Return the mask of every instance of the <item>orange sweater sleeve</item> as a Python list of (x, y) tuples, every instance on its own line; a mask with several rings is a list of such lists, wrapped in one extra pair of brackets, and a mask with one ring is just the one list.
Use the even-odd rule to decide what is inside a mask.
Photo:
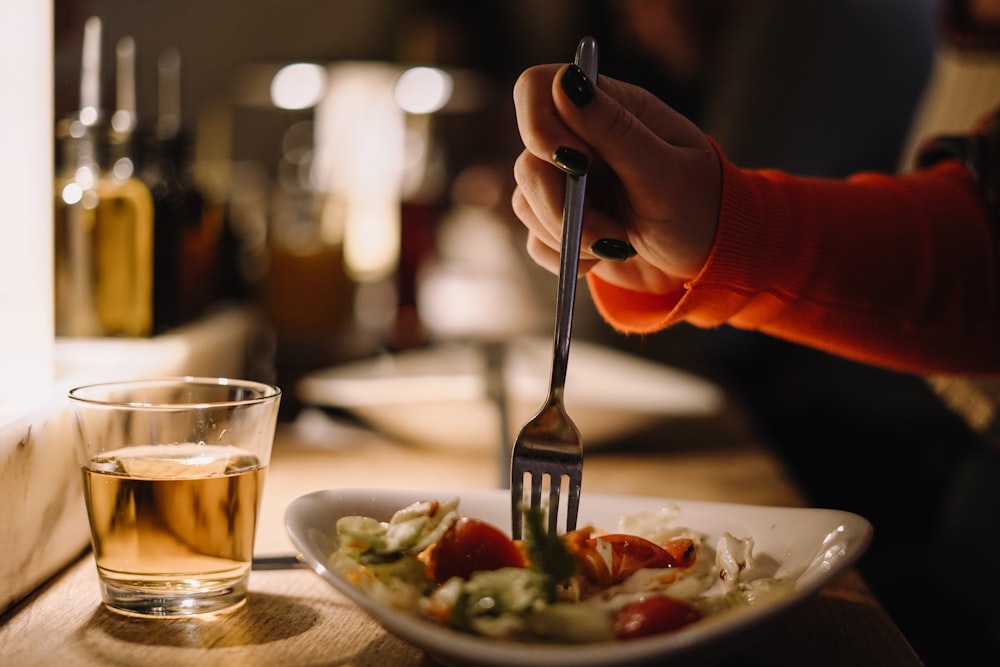
[(721, 155), (723, 188), (719, 225), (713, 249), (702, 271), (678, 293), (661, 295), (632, 292), (588, 275), (588, 284), (602, 317), (623, 333), (650, 333), (684, 321), (703, 328), (724, 325), (754, 330), (859, 361), (913, 373), (1000, 373), (1000, 269), (988, 214), (970, 174), (953, 160), (902, 177), (863, 173), (844, 180), (800, 178), (776, 171), (742, 170)]

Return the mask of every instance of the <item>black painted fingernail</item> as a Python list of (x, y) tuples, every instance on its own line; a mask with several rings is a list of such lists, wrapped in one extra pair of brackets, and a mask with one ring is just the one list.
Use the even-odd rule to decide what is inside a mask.
[(553, 157), (556, 164), (564, 171), (573, 176), (580, 177), (587, 174), (589, 166), (589, 159), (582, 153), (574, 149), (566, 147), (559, 147), (554, 152)]
[(594, 96), (595, 92), (592, 84), (582, 70), (576, 64), (571, 64), (562, 76), (560, 83), (563, 90), (576, 107), (582, 107), (589, 103)]
[(637, 253), (633, 246), (627, 242), (616, 239), (608, 238), (603, 238), (594, 242), (590, 249), (593, 254), (603, 259), (614, 261), (624, 261), (636, 255)]

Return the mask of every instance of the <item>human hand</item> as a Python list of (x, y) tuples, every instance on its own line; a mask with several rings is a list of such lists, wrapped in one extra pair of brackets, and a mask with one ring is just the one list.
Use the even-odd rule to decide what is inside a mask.
[(695, 125), (643, 88), (603, 76), (594, 87), (575, 65), (540, 65), (524, 71), (513, 88), (517, 122), (525, 149), (513, 165), (516, 188), (512, 198), (513, 211), (528, 229), (527, 251), (536, 263), (554, 273), (558, 273), (565, 172), (588, 173), (588, 193), (581, 244), (580, 274), (590, 271), (611, 284), (640, 292), (663, 293), (674, 291), (699, 272), (710, 254), (719, 215), (721, 191), (721, 162), (712, 144)]

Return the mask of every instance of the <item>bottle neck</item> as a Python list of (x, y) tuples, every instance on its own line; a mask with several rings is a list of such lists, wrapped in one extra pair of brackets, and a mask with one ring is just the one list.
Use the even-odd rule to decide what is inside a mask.
[(100, 174), (98, 128), (94, 125), (85, 124), (75, 118), (68, 118), (60, 122), (57, 128), (57, 143), (59, 150), (57, 173), (76, 180), (86, 189), (93, 186)]
[(136, 177), (138, 168), (137, 164), (134, 132), (130, 130), (119, 131), (111, 127), (105, 127), (98, 145), (98, 160), (103, 174), (117, 181), (124, 181)]

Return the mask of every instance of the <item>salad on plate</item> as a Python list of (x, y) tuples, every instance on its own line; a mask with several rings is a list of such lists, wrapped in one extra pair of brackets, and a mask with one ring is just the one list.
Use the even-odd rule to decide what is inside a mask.
[(458, 498), (449, 501), (423, 500), (397, 510), (387, 522), (361, 515), (341, 516), (336, 523), (338, 546), (329, 559), (330, 566), (373, 598), (446, 627), (479, 636), (522, 641), (581, 643), (668, 634), (735, 608), (744, 607), (795, 587), (789, 578), (774, 576), (774, 563), (760, 563), (753, 553), (753, 536), (735, 536), (725, 531), (715, 544), (707, 544), (700, 533), (675, 523), (679, 512), (675, 505), (623, 517), (614, 531), (588, 526), (563, 534), (548, 534), (540, 510), (524, 509), (525, 539), (515, 541), (497, 527), (480, 519), (461, 515)]

